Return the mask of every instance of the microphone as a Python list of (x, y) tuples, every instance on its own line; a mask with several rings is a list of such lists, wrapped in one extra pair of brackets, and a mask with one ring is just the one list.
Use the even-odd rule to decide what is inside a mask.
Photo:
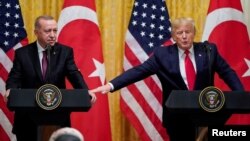
[(48, 43), (45, 47), (46, 50), (51, 50), (51, 45), (49, 44)]
[(212, 69), (211, 66), (212, 68), (211, 64), (212, 66), (211, 61), (211, 49), (210, 45), (208, 41), (204, 41), (204, 47), (205, 47), (208, 58), (208, 64), (209, 78), (209, 84), (211, 87), (213, 83), (212, 82), (213, 78), (212, 80), (212, 71), (211, 73)]
[(208, 53), (209, 52), (211, 51), (210, 45), (211, 44), (207, 41), (202, 42), (204, 43), (204, 46)]

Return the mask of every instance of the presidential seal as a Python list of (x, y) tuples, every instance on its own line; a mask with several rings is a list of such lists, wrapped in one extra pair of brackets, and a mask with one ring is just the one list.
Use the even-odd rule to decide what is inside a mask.
[(223, 107), (225, 102), (225, 98), (224, 94), (220, 89), (216, 87), (211, 86), (209, 87), (208, 87), (202, 90), (199, 96), (199, 103), (202, 108), (203, 109), (208, 112), (215, 112), (219, 111)]
[(37, 90), (36, 97), (36, 101), (39, 106), (40, 107), (45, 110), (52, 110), (57, 108), (60, 104), (62, 100), (62, 95), (60, 91), (55, 85), (50, 84), (46, 84), (42, 86)]

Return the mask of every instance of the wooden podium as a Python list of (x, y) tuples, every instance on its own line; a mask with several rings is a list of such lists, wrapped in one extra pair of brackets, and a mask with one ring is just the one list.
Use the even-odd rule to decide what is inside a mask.
[[(70, 115), (71, 112), (87, 112), (91, 107), (90, 97), (87, 89), (71, 89), (73, 90), (61, 89), (60, 91), (62, 95), (62, 99), (61, 102), (58, 107), (52, 110), (45, 110), (40, 107), (39, 106), (36, 101), (36, 97), (37, 89), (11, 89), (10, 94), (8, 98), (7, 106), (11, 111), (20, 112), (24, 112), (29, 113), (30, 118), (34, 120), (34, 121), (37, 125), (42, 127), (51, 126), (60, 126), (64, 121), (68, 119), (68, 116), (64, 116), (66, 115)], [(38, 131), (38, 141), (45, 140), (43, 136), (47, 136), (42, 133), (40, 128)], [(49, 136), (51, 135), (46, 135)]]

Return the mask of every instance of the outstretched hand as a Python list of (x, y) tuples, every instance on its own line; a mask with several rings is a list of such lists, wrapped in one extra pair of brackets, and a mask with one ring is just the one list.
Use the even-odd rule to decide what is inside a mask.
[(95, 93), (99, 93), (99, 92), (103, 94), (110, 92), (111, 88), (112, 87), (108, 84), (101, 86), (94, 89), (90, 90), (90, 92)]

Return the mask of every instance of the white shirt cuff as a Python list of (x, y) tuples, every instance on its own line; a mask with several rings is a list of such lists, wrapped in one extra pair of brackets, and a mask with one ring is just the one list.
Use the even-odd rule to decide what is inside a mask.
[(114, 87), (112, 83), (108, 82), (108, 85), (110, 85), (111, 89), (110, 91), (114, 90)]

